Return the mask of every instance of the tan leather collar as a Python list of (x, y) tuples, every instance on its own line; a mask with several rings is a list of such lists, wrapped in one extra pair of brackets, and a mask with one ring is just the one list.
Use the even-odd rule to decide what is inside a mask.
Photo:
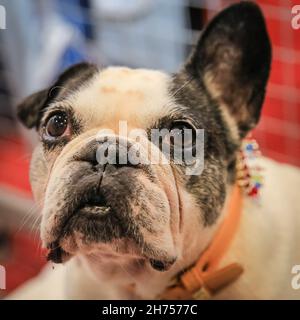
[(223, 288), (235, 281), (243, 272), (243, 267), (237, 263), (233, 263), (221, 269), (216, 269), (227, 250), (235, 234), (239, 224), (242, 208), (243, 197), (241, 188), (236, 184), (233, 188), (227, 207), (227, 213), (221, 226), (210, 245), (203, 253), (195, 264), (191, 268), (177, 276), (172, 285), (166, 289), (164, 293), (159, 297), (166, 300), (177, 299), (202, 299), (209, 298)]

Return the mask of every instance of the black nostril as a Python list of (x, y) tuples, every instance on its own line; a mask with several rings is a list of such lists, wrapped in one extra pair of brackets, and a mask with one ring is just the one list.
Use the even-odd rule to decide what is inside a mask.
[(94, 149), (90, 149), (92, 150), (88, 150), (83, 157), (83, 160), (88, 162), (94, 166), (100, 165), (99, 164), (99, 163), (97, 159), (96, 152), (96, 150)]
[(82, 161), (91, 163), (94, 167), (95, 166), (99, 164), (97, 159), (96, 152), (98, 144), (94, 141), (92, 141), (79, 150), (74, 156), (74, 160), (77, 161)]

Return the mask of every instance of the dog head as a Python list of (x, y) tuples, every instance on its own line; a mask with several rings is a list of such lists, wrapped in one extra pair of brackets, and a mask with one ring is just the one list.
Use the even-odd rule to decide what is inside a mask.
[[(45, 246), (50, 249), (49, 258), (55, 262), (61, 262), (76, 254), (87, 256), (98, 255), (101, 261), (110, 263), (115, 259), (133, 264), (137, 261), (146, 268), (152, 267), (157, 270), (166, 270), (179, 260), (183, 268), (193, 262), (210, 241), (221, 217), (228, 187), (234, 180), (236, 153), (243, 137), (258, 123), (270, 67), (271, 50), (263, 15), (254, 3), (241, 3), (227, 8), (213, 19), (203, 32), (193, 52), (180, 71), (171, 75), (158, 71), (117, 67), (99, 69), (95, 65), (84, 63), (76, 65), (65, 71), (51, 87), (31, 95), (18, 106), (18, 116), (28, 128), (36, 128), (41, 140), (33, 155), (31, 167), (31, 182), (35, 197), (42, 207), (41, 237)], [(190, 163), (176, 164), (172, 155), (167, 163), (124, 163), (118, 160), (113, 163), (102, 163), (99, 150), (113, 136), (114, 142), (107, 145), (118, 155), (126, 143), (125, 154), (136, 141), (120, 131), (120, 121), (126, 122), (127, 132), (141, 128), (147, 133), (138, 140), (140, 157), (147, 158), (146, 152), (153, 143), (150, 138), (151, 129), (166, 129), (170, 132), (184, 132), (185, 128), (193, 132), (188, 143), (189, 148), (195, 148), (196, 129), (203, 129), (204, 165), (200, 174), (186, 174)], [(154, 146), (159, 156), (165, 157), (159, 146)], [(168, 140), (170, 147), (174, 149), (174, 138)]]

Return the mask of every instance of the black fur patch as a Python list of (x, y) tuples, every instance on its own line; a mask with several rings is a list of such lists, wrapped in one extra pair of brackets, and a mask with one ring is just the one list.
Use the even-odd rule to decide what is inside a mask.
[(271, 60), (271, 46), (264, 19), (259, 7), (255, 3), (249, 2), (243, 2), (229, 7), (216, 16), (208, 25), (197, 44), (195, 49), (185, 67), (187, 71), (193, 78), (198, 79), (207, 86), (208, 93), (214, 96), (217, 90), (218, 94), (217, 98), (218, 103), (225, 104), (236, 120), (242, 137), (257, 124), (265, 94), (266, 83), (269, 76)]
[(25, 126), (29, 128), (38, 127), (42, 116), (46, 108), (49, 104), (66, 96), (73, 92), (88, 81), (94, 74), (98, 72), (98, 69), (95, 65), (87, 63), (80, 63), (73, 66), (66, 70), (50, 88), (47, 88), (31, 95), (28, 97), (17, 106), (17, 113), (18, 117)]
[[(262, 14), (258, 6), (253, 3), (244, 2), (229, 7), (214, 18), (204, 31), (191, 56), (181, 71), (173, 76), (170, 92), (178, 104), (185, 107), (189, 115), (198, 123), (200, 129), (205, 129), (205, 157), (204, 170), (200, 176), (185, 176), (187, 189), (195, 198), (203, 214), (204, 223), (211, 226), (219, 216), (225, 200), (226, 184), (233, 182), (235, 177), (235, 156), (241, 140), (258, 121), (265, 93), (265, 89), (270, 70), (271, 52), (270, 42)], [(226, 108), (235, 120), (240, 133), (240, 138), (237, 142), (231, 135), (229, 126), (222, 117), (221, 108)]]
[[(182, 72), (173, 76), (172, 88), (170, 88), (171, 94), (177, 93), (174, 97), (177, 103), (186, 107), (186, 114), (189, 114), (197, 124), (197, 129), (204, 129), (205, 140), (204, 151), (204, 170), (201, 175), (190, 176), (186, 175), (182, 172), (186, 185), (187, 190), (194, 195), (197, 202), (203, 213), (203, 220), (205, 225), (210, 225), (214, 223), (219, 215), (225, 199), (227, 172), (227, 167), (238, 147), (237, 143), (230, 140), (230, 133), (228, 128), (221, 116), (218, 106), (212, 101), (201, 83), (193, 79), (181, 91), (180, 88), (189, 80), (189, 74)], [(234, 175), (234, 172), (229, 173)]]

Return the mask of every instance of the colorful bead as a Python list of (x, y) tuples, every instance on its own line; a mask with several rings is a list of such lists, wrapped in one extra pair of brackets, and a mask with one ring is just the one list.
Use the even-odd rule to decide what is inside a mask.
[(240, 151), (238, 155), (237, 168), (237, 177), (239, 185), (241, 186), (247, 195), (253, 198), (258, 198), (261, 189), (263, 185), (263, 177), (261, 173), (262, 169), (257, 163), (257, 158), (261, 156), (261, 152), (260, 152), (258, 144), (255, 139), (250, 137), (243, 140)]

